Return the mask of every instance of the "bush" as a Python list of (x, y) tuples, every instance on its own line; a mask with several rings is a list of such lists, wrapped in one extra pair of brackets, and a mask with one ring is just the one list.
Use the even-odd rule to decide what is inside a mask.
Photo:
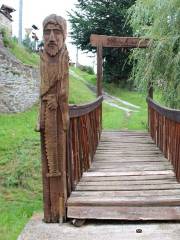
[(0, 29), (1, 34), (2, 34), (4, 46), (10, 48), (14, 48), (15, 42), (13, 38), (12, 40), (9, 36), (8, 32), (5, 28), (1, 28), (3, 29)]
[(86, 72), (92, 75), (94, 74), (94, 72), (93, 68), (89, 66), (79, 65), (79, 69), (82, 71)]
[(30, 38), (28, 37), (30, 36), (26, 36), (22, 43), (26, 50), (30, 53), (34, 52), (32, 50), (32, 43)]

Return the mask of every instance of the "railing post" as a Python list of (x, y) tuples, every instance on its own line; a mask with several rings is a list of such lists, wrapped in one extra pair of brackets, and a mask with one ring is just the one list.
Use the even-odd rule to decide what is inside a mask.
[(67, 50), (65, 45), (66, 31), (66, 21), (61, 17), (53, 14), (47, 17), (46, 17), (43, 23), (44, 51), (41, 54), (41, 63), (40, 67), (41, 71), (41, 87), (40, 98), (41, 102), (40, 117), (40, 129), (41, 135), (42, 157), (43, 192), (44, 202), (44, 218), (45, 222), (58, 222), (62, 223), (66, 218), (67, 183), (66, 163), (67, 149), (67, 133), (69, 122), (68, 97), (68, 77), (69, 59)]
[(148, 97), (152, 99), (153, 99), (153, 84), (150, 80), (148, 83)]
[(102, 86), (103, 70), (103, 58), (102, 53), (103, 55), (103, 50), (102, 45), (98, 45), (97, 48), (97, 97), (102, 95)]
[[(153, 85), (151, 81), (148, 82), (148, 88), (147, 86), (148, 90), (147, 88), (148, 94), (148, 98), (154, 99), (153, 98)], [(151, 109), (149, 105), (149, 102), (147, 102), (148, 104), (148, 129), (151, 134), (151, 119), (152, 121), (151, 117), (152, 119), (151, 113)]]
[(177, 180), (180, 181), (180, 147), (179, 149), (180, 141), (180, 111), (178, 110), (163, 107), (154, 102), (152, 99), (148, 98), (148, 105), (150, 116), (149, 120), (151, 128), (150, 127), (151, 136), (154, 141), (164, 154), (171, 162), (174, 168), (174, 170), (176, 174)]
[(69, 161), (68, 172), (69, 174), (68, 179), (68, 183), (70, 182), (69, 187), (70, 191), (68, 193), (73, 190), (80, 180), (82, 176), (83, 172), (88, 170), (93, 159), (98, 143), (99, 143), (101, 130), (100, 123), (100, 113), (99, 109), (102, 105), (103, 97), (101, 96), (95, 101), (91, 103), (77, 106), (78, 105), (70, 106), (69, 110), (70, 114), (70, 125), (69, 132), (71, 136), (68, 140), (69, 140), (69, 152), (71, 156), (69, 156)]

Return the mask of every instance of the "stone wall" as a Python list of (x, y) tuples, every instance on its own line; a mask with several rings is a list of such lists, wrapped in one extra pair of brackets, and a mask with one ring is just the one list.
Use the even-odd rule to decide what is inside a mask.
[(34, 68), (30, 66), (24, 65), (19, 61), (5, 48), (0, 47), (0, 113), (4, 113), (21, 112), (29, 108), (38, 101), (39, 97), (39, 93), (40, 77), (39, 70), (38, 68)]
[(4, 46), (3, 41), (2, 33), (0, 31), (0, 48), (2, 48)]
[(9, 19), (0, 11), (0, 28), (6, 28), (8, 31), (11, 36), (12, 34), (12, 21)]

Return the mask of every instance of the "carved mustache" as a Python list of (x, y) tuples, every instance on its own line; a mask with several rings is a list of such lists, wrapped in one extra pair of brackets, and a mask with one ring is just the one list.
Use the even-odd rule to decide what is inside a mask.
[(56, 43), (53, 41), (49, 41), (47, 44), (48, 47), (56, 47), (54, 46), (58, 47)]

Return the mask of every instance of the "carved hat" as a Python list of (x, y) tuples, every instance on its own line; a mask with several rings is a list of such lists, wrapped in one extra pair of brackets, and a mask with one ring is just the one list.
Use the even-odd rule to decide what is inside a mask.
[(52, 23), (57, 24), (61, 27), (64, 39), (64, 40), (66, 39), (67, 31), (67, 27), (66, 20), (62, 17), (55, 14), (52, 14), (48, 16), (44, 19), (43, 24), (43, 29), (45, 28), (47, 24)]

